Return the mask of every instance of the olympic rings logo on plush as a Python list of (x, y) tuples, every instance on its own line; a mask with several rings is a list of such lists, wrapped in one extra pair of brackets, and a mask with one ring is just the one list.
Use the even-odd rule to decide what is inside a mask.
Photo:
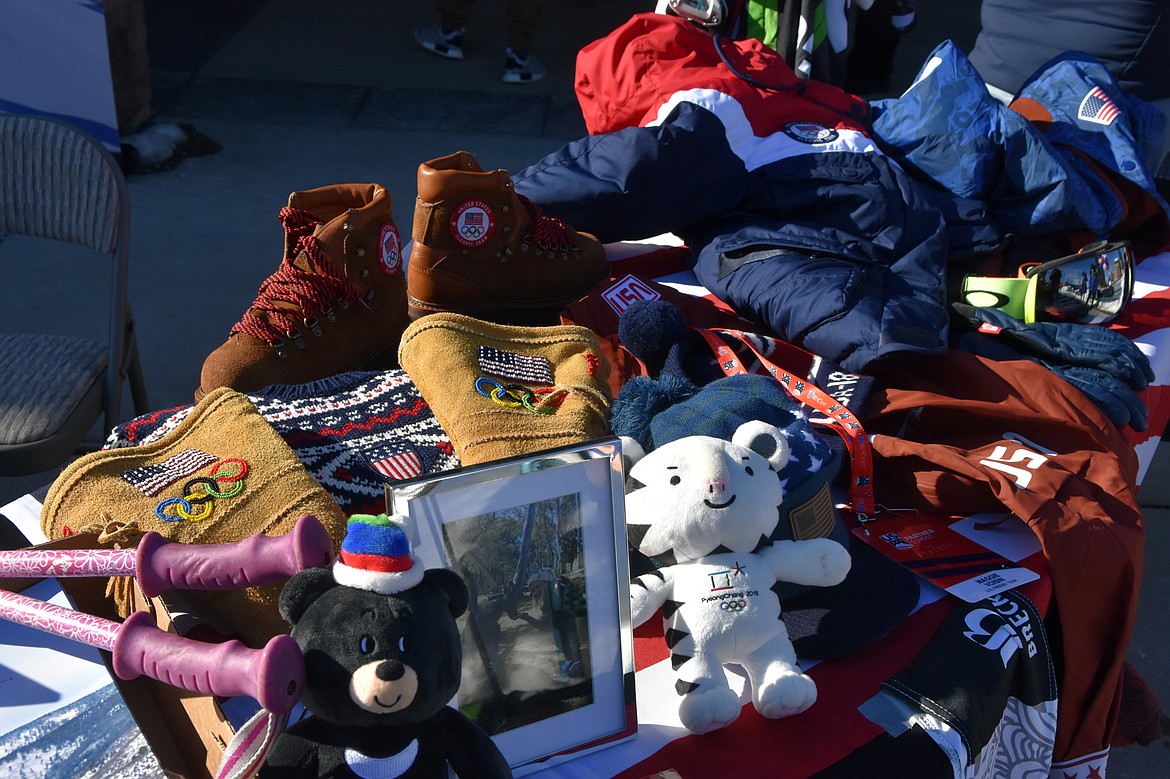
[[(164, 499), (156, 506), (155, 513), (160, 520), (167, 522), (176, 522), (180, 521), (195, 522), (207, 519), (212, 513), (215, 500), (232, 498), (240, 494), (244, 487), (244, 477), (248, 474), (249, 468), (247, 462), (239, 458), (227, 458), (218, 461), (213, 465), (208, 476), (194, 478), (183, 484), (183, 496)], [(224, 471), (230, 466), (235, 466), (235, 470)], [(173, 510), (174, 514), (168, 513), (168, 509)]]
[(746, 609), (747, 603), (745, 599), (740, 599), (736, 600), (725, 600), (720, 603), (720, 607), (722, 610), (736, 613), (741, 612)]
[(568, 394), (568, 390), (554, 387), (541, 387), (531, 389), (519, 384), (502, 385), (493, 379), (482, 376), (475, 380), (475, 388), (478, 393), (505, 407), (512, 408), (524, 408), (534, 413), (545, 415), (553, 413), (558, 406), (562, 405)]

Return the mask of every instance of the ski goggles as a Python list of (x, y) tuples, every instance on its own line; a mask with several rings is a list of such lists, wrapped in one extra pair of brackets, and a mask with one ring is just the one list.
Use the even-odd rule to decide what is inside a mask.
[(1077, 253), (1042, 263), (1027, 263), (1020, 266), (1018, 278), (1009, 278), (968, 276), (963, 280), (962, 301), (976, 307), (996, 308), (1013, 317), (1029, 324), (1036, 322), (1066, 322), (1097, 325), (1110, 323), (1120, 315), (1132, 298), (1134, 279), (1134, 261), (1128, 242), (1099, 241), (1084, 247)]
[(673, 13), (705, 29), (716, 29), (722, 26), (728, 15), (728, 10), (726, 0), (659, 0), (655, 9), (657, 13)]

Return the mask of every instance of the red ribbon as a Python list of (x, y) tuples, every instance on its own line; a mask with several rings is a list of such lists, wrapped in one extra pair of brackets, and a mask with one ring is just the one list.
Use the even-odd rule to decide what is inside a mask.
[(723, 329), (716, 330), (696, 329), (715, 353), (720, 367), (727, 376), (749, 373), (737, 355), (721, 336), (735, 338), (747, 347), (789, 394), (802, 403), (824, 414), (827, 419), (819, 423), (829, 425), (844, 440), (851, 462), (850, 500), (854, 512), (862, 523), (875, 515), (875, 510), (872, 448), (868, 437), (856, 416), (840, 402), (814, 385), (805, 378), (793, 375), (766, 358), (752, 343), (748, 334), (742, 331)]

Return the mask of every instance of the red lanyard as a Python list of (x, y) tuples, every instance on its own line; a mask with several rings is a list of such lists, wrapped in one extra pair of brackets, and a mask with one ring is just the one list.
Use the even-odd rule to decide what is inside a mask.
[(711, 347), (723, 372), (728, 376), (748, 373), (735, 353), (719, 335), (729, 336), (738, 340), (751, 350), (766, 369), (797, 400), (819, 411), (829, 419), (822, 423), (831, 426), (844, 440), (851, 462), (850, 500), (854, 512), (862, 522), (874, 516), (873, 465), (871, 445), (860, 422), (844, 405), (803, 378), (795, 376), (779, 367), (765, 357), (752, 343), (746, 332), (726, 329), (713, 330), (697, 329)]

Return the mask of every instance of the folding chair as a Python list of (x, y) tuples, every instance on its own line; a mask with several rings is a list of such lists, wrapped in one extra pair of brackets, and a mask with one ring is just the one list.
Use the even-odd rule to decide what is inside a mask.
[[(122, 421), (122, 383), (128, 379), (136, 414), (146, 413), (148, 404), (128, 297), (129, 200), (125, 180), (115, 158), (89, 134), (65, 122), (42, 116), (0, 114), (0, 239), (16, 235), (62, 241), (88, 249), (93, 256), (108, 263), (110, 286), (109, 337), (106, 343), (94, 342), (88, 332), (71, 336), (44, 332), (35, 321), (20, 324), (42, 332), (0, 332), (0, 476), (38, 474), (66, 463), (74, 454), (100, 445), (86, 440), (95, 423), (101, 419), (107, 432)], [(59, 288), (18, 290), (21, 294), (57, 296)], [(21, 262), (36, 262), (35, 251), (21, 255)], [(27, 241), (35, 250), (47, 242)]]

